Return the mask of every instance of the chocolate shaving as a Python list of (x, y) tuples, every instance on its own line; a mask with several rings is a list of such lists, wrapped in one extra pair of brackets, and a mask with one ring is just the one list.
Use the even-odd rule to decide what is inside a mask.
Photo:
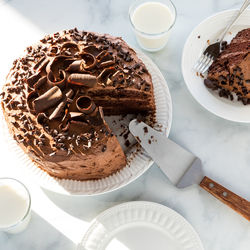
[(73, 73), (75, 74), (71, 74), (68, 78), (68, 82), (75, 85), (82, 86), (86, 87), (91, 88), (95, 86), (97, 82), (97, 78), (94, 76), (87, 74)]
[(85, 96), (80, 96), (76, 101), (76, 106), (79, 111), (85, 114), (90, 114), (95, 111), (96, 107), (95, 103), (89, 98), (91, 97)]
[(57, 104), (62, 98), (62, 93), (60, 89), (56, 86), (54, 86), (54, 87), (50, 89), (42, 95), (37, 98), (33, 101), (33, 106), (36, 112), (40, 112), (49, 108)]
[(49, 54), (50, 52), (50, 56), (56, 56), (58, 54), (59, 50), (60, 49), (56, 46), (52, 46), (50, 49)]

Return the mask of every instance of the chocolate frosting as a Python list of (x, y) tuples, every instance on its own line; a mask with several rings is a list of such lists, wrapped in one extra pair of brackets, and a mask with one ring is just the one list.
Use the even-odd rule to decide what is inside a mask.
[(155, 110), (151, 77), (144, 65), (137, 57), (135, 52), (120, 38), (72, 29), (46, 36), (37, 44), (27, 48), (25, 56), (15, 61), (3, 89), (2, 98), (2, 104), (5, 117), (11, 132), (24, 151), (44, 170), (53, 176), (60, 178), (84, 180), (103, 178), (117, 171), (126, 165), (126, 158), (117, 140), (104, 120), (103, 109), (105, 114), (143, 113), (154, 114)]

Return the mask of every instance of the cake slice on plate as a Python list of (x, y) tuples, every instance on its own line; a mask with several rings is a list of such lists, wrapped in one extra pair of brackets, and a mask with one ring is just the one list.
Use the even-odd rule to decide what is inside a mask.
[(236, 95), (238, 100), (243, 102), (245, 105), (250, 103), (250, 28), (241, 31), (234, 37), (229, 45), (227, 45), (220, 55), (213, 63), (210, 67), (208, 71), (207, 79), (204, 80), (204, 84), (209, 88), (217, 91), (221, 97), (230, 98), (232, 101), (234, 98), (233, 92)]

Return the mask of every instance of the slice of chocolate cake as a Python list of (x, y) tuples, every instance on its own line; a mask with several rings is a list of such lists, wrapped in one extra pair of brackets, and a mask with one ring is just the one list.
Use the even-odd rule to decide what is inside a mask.
[(137, 56), (135, 52), (120, 38), (72, 29), (47, 36), (36, 45), (28, 47), (25, 56), (16, 60), (3, 88), (2, 99), (2, 106), (9, 129), (16, 140), (27, 154), (31, 157), (38, 166), (53, 176), (60, 178), (79, 180), (87, 180), (103, 178), (115, 173), (126, 165), (126, 157), (117, 139), (113, 134), (105, 121), (103, 113), (107, 115), (132, 113), (137, 114), (142, 113), (153, 116), (155, 112), (152, 79), (144, 64)]
[(230, 98), (232, 101), (234, 98), (233, 93), (237, 94), (237, 99), (243, 102), (245, 105), (250, 103), (250, 28), (241, 31), (233, 38), (230, 44), (224, 49), (220, 55), (213, 63), (210, 67), (208, 71), (207, 79), (204, 80), (205, 85), (210, 89), (218, 91), (219, 95), (222, 97)]

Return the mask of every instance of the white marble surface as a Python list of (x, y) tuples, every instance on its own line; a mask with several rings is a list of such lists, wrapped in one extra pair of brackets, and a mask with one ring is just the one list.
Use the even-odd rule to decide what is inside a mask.
[[(100, 212), (116, 204), (133, 200), (145, 200), (159, 202), (174, 209), (184, 216), (194, 227), (200, 236), (206, 250), (250, 250), (250, 223), (205, 192), (195, 187), (182, 191), (177, 190), (168, 183), (159, 169), (155, 165), (135, 182), (117, 191), (104, 195), (92, 197), (69, 197), (60, 195), (41, 189), (34, 183), (20, 173), (12, 173), (9, 167), (13, 164), (17, 164), (13, 153), (0, 142), (1, 157), (0, 168), (0, 176), (13, 176), (23, 181), (31, 189), (32, 201), (32, 220), (27, 230), (19, 235), (10, 235), (0, 232), (0, 249), (9, 250), (23, 249), (28, 250), (66, 250), (74, 249), (86, 230), (91, 220)], [(147, 53), (159, 67), (168, 81), (173, 101), (173, 122), (170, 137), (196, 154), (203, 160), (205, 174), (232, 190), (250, 200), (250, 125), (230, 122), (217, 117), (203, 109), (190, 95), (183, 80), (180, 67), (182, 50), (186, 38), (195, 25), (208, 16), (216, 12), (240, 6), (241, 0), (208, 0), (204, 1), (196, 0), (174, 0), (179, 15), (167, 48), (160, 52), (153, 54)], [(128, 8), (132, 0), (127, 1), (119, 0), (76, 0), (72, 1), (60, 0), (23, 1), (13, 0), (8, 1), (0, 0), (0, 22), (1, 32), (0, 47), (1, 83), (15, 57), (27, 46), (41, 38), (44, 34), (71, 27), (109, 33), (117, 36), (121, 36), (132, 46), (137, 47), (128, 19)]]

